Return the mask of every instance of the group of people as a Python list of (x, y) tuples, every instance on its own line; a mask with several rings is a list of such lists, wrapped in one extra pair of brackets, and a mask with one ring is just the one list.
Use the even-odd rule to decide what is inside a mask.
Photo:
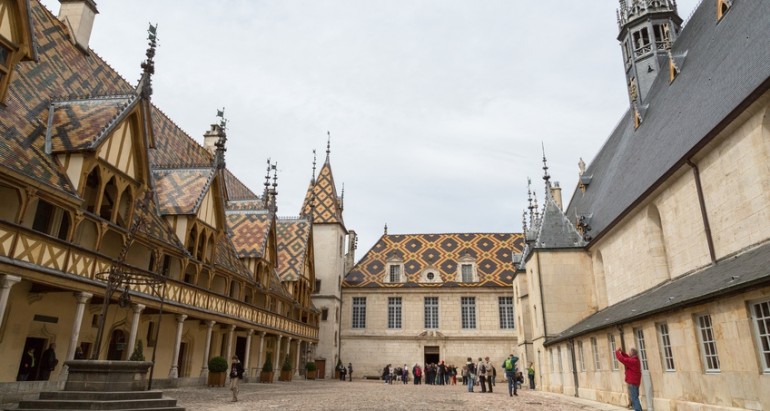
[(348, 381), (352, 382), (352, 378), (353, 368), (352, 363), (348, 363), (348, 364), (347, 368), (341, 361), (337, 366), (337, 370), (339, 374), (339, 377), (340, 381), (345, 381), (347, 375)]
[(36, 356), (34, 347), (29, 347), (23, 354), (21, 359), (17, 377), (17, 381), (40, 380), (49, 380), (51, 372), (55, 370), (59, 362), (56, 356), (55, 350), (56, 346), (55, 343), (51, 343), (47, 349), (42, 354), (39, 358)]

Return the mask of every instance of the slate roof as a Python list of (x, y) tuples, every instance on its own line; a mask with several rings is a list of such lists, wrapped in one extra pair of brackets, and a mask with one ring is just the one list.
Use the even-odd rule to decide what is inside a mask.
[(312, 228), (310, 221), (303, 219), (278, 219), (276, 226), (278, 262), (277, 267), (278, 274), (282, 281), (295, 281), (300, 279), (304, 272), (305, 265), (309, 252), (310, 236)]
[(550, 194), (547, 194), (543, 214), (535, 243), (533, 248), (540, 249), (549, 249), (572, 248), (584, 246), (584, 242), (582, 237), (557, 204)]
[(760, 286), (770, 285), (770, 272), (766, 271), (770, 263), (770, 244), (766, 244), (752, 250), (720, 260), (716, 264), (697, 272), (671, 280), (658, 286), (598, 312), (572, 326), (555, 337), (550, 338), (546, 344), (552, 344), (608, 327), (633, 321), (678, 308), (697, 304), (730, 293), (743, 291)]
[(630, 114), (626, 113), (583, 175), (592, 178), (586, 191), (575, 190), (566, 214), (574, 222), (581, 215), (590, 215), (591, 234), (595, 239), (658, 182), (683, 163), (683, 159), (719, 130), (720, 123), (735, 111), (755, 92), (770, 89), (770, 1), (736, 1), (720, 22), (716, 22), (716, 1), (704, 1), (699, 6), (673, 45), (672, 52), (674, 56), (686, 53), (686, 57), (680, 66), (681, 72), (670, 85), (666, 72), (656, 78), (649, 92), (649, 107), (639, 128), (635, 130)]
[[(353, 287), (374, 288), (378, 287), (399, 288), (422, 287), (507, 287), (511, 286), (515, 271), (512, 255), (523, 252), (524, 240), (522, 234), (506, 233), (464, 233), (460, 234), (429, 234), (383, 235), (376, 243), (345, 277), (343, 287)], [(458, 264), (466, 253), (475, 259), (480, 282), (476, 283), (459, 283), (455, 281)], [(392, 284), (383, 282), (386, 274), (387, 261), (394, 255), (403, 260), (407, 282)], [(425, 268), (434, 268), (443, 281), (438, 284), (417, 282)]]
[[(342, 204), (337, 194), (336, 188), (328, 155), (326, 160), (319, 173), (312, 187), (312, 191), (308, 189), (300, 215), (304, 216), (310, 215), (312, 209), (312, 218), (314, 224), (330, 224), (337, 223), (344, 226), (342, 215)], [(315, 208), (311, 207), (313, 200), (315, 195)]]

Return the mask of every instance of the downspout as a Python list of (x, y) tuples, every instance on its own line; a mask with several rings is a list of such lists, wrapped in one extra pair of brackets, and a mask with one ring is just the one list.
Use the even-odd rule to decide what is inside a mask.
[(712, 264), (716, 263), (716, 258), (714, 245), (709, 222), (704, 198), (698, 166), (689, 159), (685, 162), (692, 168), (701, 212), (710, 256)]
[(576, 361), (574, 343), (574, 339), (570, 339), (568, 343), (570, 349), (572, 366), (575, 391), (574, 396), (579, 398), (579, 382), (577, 366)]
[(541, 301), (541, 313), (543, 324), (544, 337), (547, 339), (548, 336), (545, 312), (545, 305), (543, 289), (542, 278), (541, 270), (540, 257), (539, 253), (536, 253), (536, 259), (538, 271), (538, 280), (539, 290)]

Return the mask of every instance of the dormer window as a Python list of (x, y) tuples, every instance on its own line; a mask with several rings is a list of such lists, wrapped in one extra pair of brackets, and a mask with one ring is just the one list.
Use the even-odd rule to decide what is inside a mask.
[(402, 282), (401, 281), (401, 266), (399, 265), (389, 265), (389, 282), (394, 283)]
[(386, 278), (384, 278), (384, 283), (400, 283), (405, 282), (404, 269), (404, 264), (403, 259), (394, 253), (389, 256), (386, 263)]
[(479, 281), (475, 258), (466, 252), (459, 260), (457, 275), (457, 282), (466, 283), (474, 283)]
[(717, 0), (717, 21), (720, 21), (729, 10), (732, 6), (732, 0)]
[(428, 267), (422, 272), (420, 276), (420, 283), (441, 283), (442, 280), (436, 269), (432, 267)]

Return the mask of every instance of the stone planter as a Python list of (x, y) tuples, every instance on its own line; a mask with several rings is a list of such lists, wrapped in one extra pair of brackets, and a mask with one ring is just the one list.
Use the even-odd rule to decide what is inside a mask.
[(270, 371), (271, 372), (264, 372), (264, 371), (260, 373), (259, 382), (262, 383), (271, 383), (273, 382), (274, 372)]
[(279, 377), (279, 381), (284, 381), (288, 382), (292, 380), (293, 373), (291, 370), (287, 371), (283, 371), (283, 369), (280, 373)]
[(311, 380), (315, 380), (317, 376), (317, 370), (311, 370), (313, 371), (308, 370), (307, 372), (306, 370), (306, 379)]
[(68, 374), (64, 389), (66, 391), (116, 392), (121, 391), (147, 391), (147, 374), (152, 362), (146, 361), (118, 361), (96, 360), (71, 360), (64, 363), (68, 368)]

